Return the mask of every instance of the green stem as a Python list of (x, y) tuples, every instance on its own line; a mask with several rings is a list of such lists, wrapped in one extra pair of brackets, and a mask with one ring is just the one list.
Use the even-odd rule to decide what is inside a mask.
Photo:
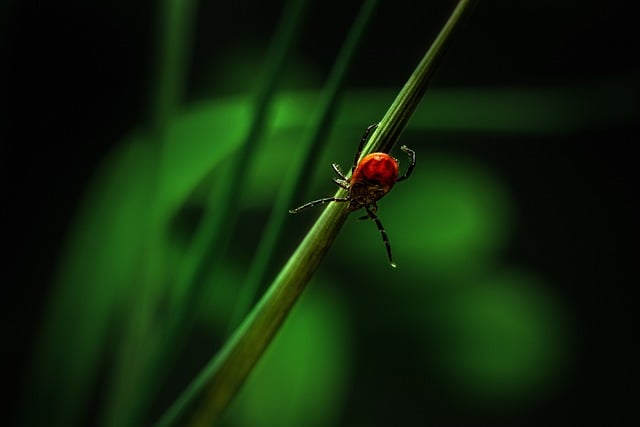
[(426, 90), (431, 77), (435, 71), (444, 53), (453, 32), (459, 25), (462, 20), (470, 11), (475, 1), (471, 0), (460, 0), (440, 32), (396, 98), (379, 124), (363, 151), (362, 156), (374, 151), (383, 152), (389, 152), (400, 136), (414, 112)]
[[(210, 424), (218, 418), (236, 393), (265, 350), (322, 260), (345, 221), (349, 213), (345, 204), (329, 204), (266, 292), (245, 320), (220, 351), (203, 370), (157, 424), (159, 426), (172, 426), (189, 417), (194, 424)], [(464, 15), (470, 10), (473, 0), (460, 0), (441, 32), (395, 100), (367, 145), (365, 152), (389, 150), (397, 140), (419, 102), (448, 41)], [(340, 196), (344, 190), (340, 190), (335, 196)]]
[[(186, 331), (190, 329), (194, 320), (189, 310), (193, 307), (205, 286), (216, 286), (208, 280), (212, 271), (216, 271), (231, 235), (237, 213), (241, 191), (245, 186), (247, 176), (246, 167), (265, 128), (271, 103), (288, 54), (299, 38), (310, 0), (287, 0), (275, 33), (269, 45), (265, 59), (264, 69), (252, 100), (252, 121), (248, 132), (231, 161), (230, 173), (224, 178), (236, 184), (223, 186), (221, 194), (211, 194), (211, 200), (207, 201), (209, 206), (217, 205), (218, 209), (207, 209), (208, 213), (200, 222), (178, 268), (172, 287), (172, 314), (165, 327), (167, 339), (165, 344), (178, 348), (183, 346)], [(167, 351), (161, 363), (168, 367), (175, 352)]]
[[(208, 203), (211, 207), (215, 203), (217, 209), (208, 209), (211, 213), (207, 214), (198, 226), (180, 267), (174, 288), (185, 295), (176, 296), (178, 310), (183, 310), (193, 306), (193, 302), (198, 298), (203, 287), (212, 285), (206, 281), (211, 272), (217, 270), (224, 250), (228, 243), (236, 221), (238, 206), (242, 189), (246, 187), (246, 167), (264, 130), (271, 102), (288, 53), (293, 47), (299, 36), (309, 0), (289, 0), (285, 6), (277, 31), (270, 43), (266, 63), (266, 68), (253, 100), (253, 115), (250, 129), (239, 149), (232, 159), (231, 175), (225, 179), (236, 184), (222, 187), (222, 194), (212, 194), (213, 199)], [(179, 314), (177, 318), (183, 318)]]
[(302, 197), (307, 182), (300, 178), (304, 175), (313, 176), (318, 165), (316, 161), (328, 133), (340, 99), (341, 89), (357, 47), (379, 1), (375, 0), (369, 0), (364, 3), (345, 40), (329, 75), (313, 125), (303, 140), (301, 158), (295, 163), (283, 184), (279, 192), (266, 225), (257, 250), (244, 283), (239, 299), (234, 308), (230, 323), (231, 331), (235, 329), (246, 314), (254, 300), (260, 286), (263, 282), (267, 269), (272, 263), (279, 236), (281, 236), (287, 216), (282, 214), (292, 206), (293, 201)]

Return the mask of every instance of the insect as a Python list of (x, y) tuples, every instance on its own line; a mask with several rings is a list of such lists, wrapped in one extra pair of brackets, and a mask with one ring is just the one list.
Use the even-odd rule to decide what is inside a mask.
[(378, 124), (373, 124), (366, 129), (361, 139), (351, 170), (351, 177), (347, 178), (336, 163), (331, 166), (339, 178), (333, 178), (334, 182), (348, 192), (346, 197), (328, 197), (309, 202), (289, 211), (291, 213), (296, 213), (314, 206), (331, 202), (344, 202), (349, 203), (349, 212), (364, 208), (367, 214), (359, 218), (361, 220), (370, 219), (374, 221), (381, 235), (386, 248), (388, 259), (392, 267), (397, 267), (393, 260), (390, 242), (383, 226), (376, 214), (377, 210), (377, 201), (389, 192), (396, 182), (403, 181), (411, 175), (416, 163), (415, 152), (404, 145), (400, 149), (410, 157), (410, 163), (404, 175), (398, 177), (399, 171), (398, 161), (386, 153), (378, 152), (368, 154), (358, 161), (363, 148), (372, 129), (376, 128)]

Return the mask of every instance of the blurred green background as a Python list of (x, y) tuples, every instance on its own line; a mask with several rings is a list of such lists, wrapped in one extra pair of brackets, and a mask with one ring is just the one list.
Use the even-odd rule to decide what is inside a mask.
[[(455, 37), (423, 101), (400, 141), (417, 151), (416, 172), (380, 202), (379, 216), (387, 229), (399, 268), (390, 269), (376, 226), (350, 218), (297, 306), (222, 421), (227, 426), (565, 425), (587, 420), (603, 425), (616, 425), (631, 413), (629, 372), (635, 364), (626, 351), (631, 323), (631, 281), (623, 262), (631, 228), (632, 158), (627, 147), (637, 139), (640, 85), (632, 17), (621, 2), (549, 1), (528, 2), (480, 1), (468, 22)], [(225, 340), (249, 265), (280, 188), (300, 154), (300, 141), (311, 124), (323, 84), (361, 3), (353, 1), (311, 2), (279, 77), (262, 136), (242, 168), (242, 181), (232, 180), (229, 168), (251, 126), (252, 96), (259, 87), (265, 52), (279, 22), (284, 2), (189, 2), (164, 33), (158, 29), (159, 2), (101, 1), (53, 3), (5, 2), (2, 7), (2, 47), (6, 51), (2, 151), (5, 223), (4, 366), (8, 425), (150, 425), (163, 412)], [(340, 105), (314, 170), (303, 175), (306, 196), (292, 205), (333, 194), (331, 162), (348, 168), (364, 128), (380, 119), (447, 17), (453, 1), (412, 2), (382, 0), (353, 60)], [(227, 210), (223, 196), (228, 189), (238, 193), (238, 211), (229, 225), (230, 242), (215, 242), (213, 260), (192, 289), (180, 285), (184, 266), (207, 262), (188, 250), (200, 223)], [(270, 282), (319, 214), (321, 209), (287, 217), (265, 281)], [(168, 75), (156, 52), (178, 42)], [(406, 156), (394, 152), (404, 169)]]

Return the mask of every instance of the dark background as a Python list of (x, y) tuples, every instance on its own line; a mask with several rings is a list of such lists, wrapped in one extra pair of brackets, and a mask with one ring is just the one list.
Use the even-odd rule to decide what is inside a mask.
[[(145, 2), (10, 2), (2, 6), (2, 68), (4, 72), (2, 154), (5, 250), (3, 255), (5, 292), (3, 356), (11, 382), (4, 385), (10, 396), (17, 399), (25, 363), (61, 245), (88, 179), (115, 141), (145, 119), (150, 96), (154, 3)], [(527, 413), (493, 415), (514, 425), (519, 420), (572, 424), (579, 419), (602, 425), (620, 425), (626, 416), (632, 416), (632, 395), (637, 385), (630, 345), (637, 339), (631, 330), (637, 274), (628, 267), (635, 264), (635, 217), (630, 207), (637, 194), (634, 180), (636, 159), (630, 148), (637, 141), (638, 121), (628, 119), (543, 142), (522, 140), (522, 146), (503, 152), (493, 147), (489, 155), (505, 170), (528, 170), (530, 179), (513, 183), (518, 192), (549, 203), (521, 206), (531, 227), (510, 256), (532, 254), (567, 285), (561, 290), (579, 314), (580, 329), (578, 366), (574, 367), (571, 384), (554, 399)], [(622, 2), (568, 1), (480, 1), (466, 27), (458, 34), (432, 84), (443, 87), (475, 87), (512, 86), (559, 87), (611, 77), (638, 77), (636, 16)], [(450, 2), (386, 2), (379, 9), (350, 75), (349, 87), (398, 86), (406, 77), (421, 54), (421, 44), (410, 40), (432, 39), (449, 9)], [(202, 2), (199, 9), (185, 103), (214, 92), (241, 90), (232, 86), (210, 87), (210, 57), (229, 55), (242, 48), (264, 49), (279, 15), (279, 2)], [(316, 69), (320, 86), (357, 9), (357, 2), (316, 2), (296, 53)], [(538, 248), (533, 236), (540, 230), (559, 235), (556, 248)], [(385, 66), (372, 70), (366, 63), (383, 57)], [(409, 39), (404, 50), (389, 40)]]

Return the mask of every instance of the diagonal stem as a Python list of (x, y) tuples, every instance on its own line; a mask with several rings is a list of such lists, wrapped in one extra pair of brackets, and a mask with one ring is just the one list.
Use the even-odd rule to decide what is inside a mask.
[(333, 66), (324, 89), (317, 115), (313, 121), (313, 125), (302, 143), (302, 155), (300, 161), (294, 165), (278, 194), (257, 250), (250, 268), (238, 301), (235, 305), (230, 324), (232, 330), (236, 328), (251, 306), (260, 286), (263, 282), (268, 268), (273, 262), (273, 257), (278, 240), (282, 233), (287, 216), (282, 214), (293, 205), (293, 201), (300, 198), (304, 191), (306, 181), (302, 178), (305, 174), (313, 176), (317, 167), (315, 160), (320, 155), (320, 150), (328, 132), (340, 99), (341, 90), (357, 46), (371, 18), (379, 0), (367, 0), (363, 5), (341, 49)]
[[(171, 426), (188, 417), (194, 422), (205, 421), (209, 425), (218, 418), (236, 393), (277, 332), (289, 312), (318, 267), (345, 221), (349, 213), (345, 204), (330, 204), (323, 212), (269, 288), (248, 316), (220, 351), (200, 373), (160, 421), (157, 426)], [(462, 19), (471, 9), (472, 0), (460, 0), (442, 30), (389, 109), (362, 154), (373, 151), (389, 151), (397, 140), (423, 95), (430, 77), (455, 29), (459, 27)], [(339, 198), (345, 191), (341, 189), (335, 194)]]

